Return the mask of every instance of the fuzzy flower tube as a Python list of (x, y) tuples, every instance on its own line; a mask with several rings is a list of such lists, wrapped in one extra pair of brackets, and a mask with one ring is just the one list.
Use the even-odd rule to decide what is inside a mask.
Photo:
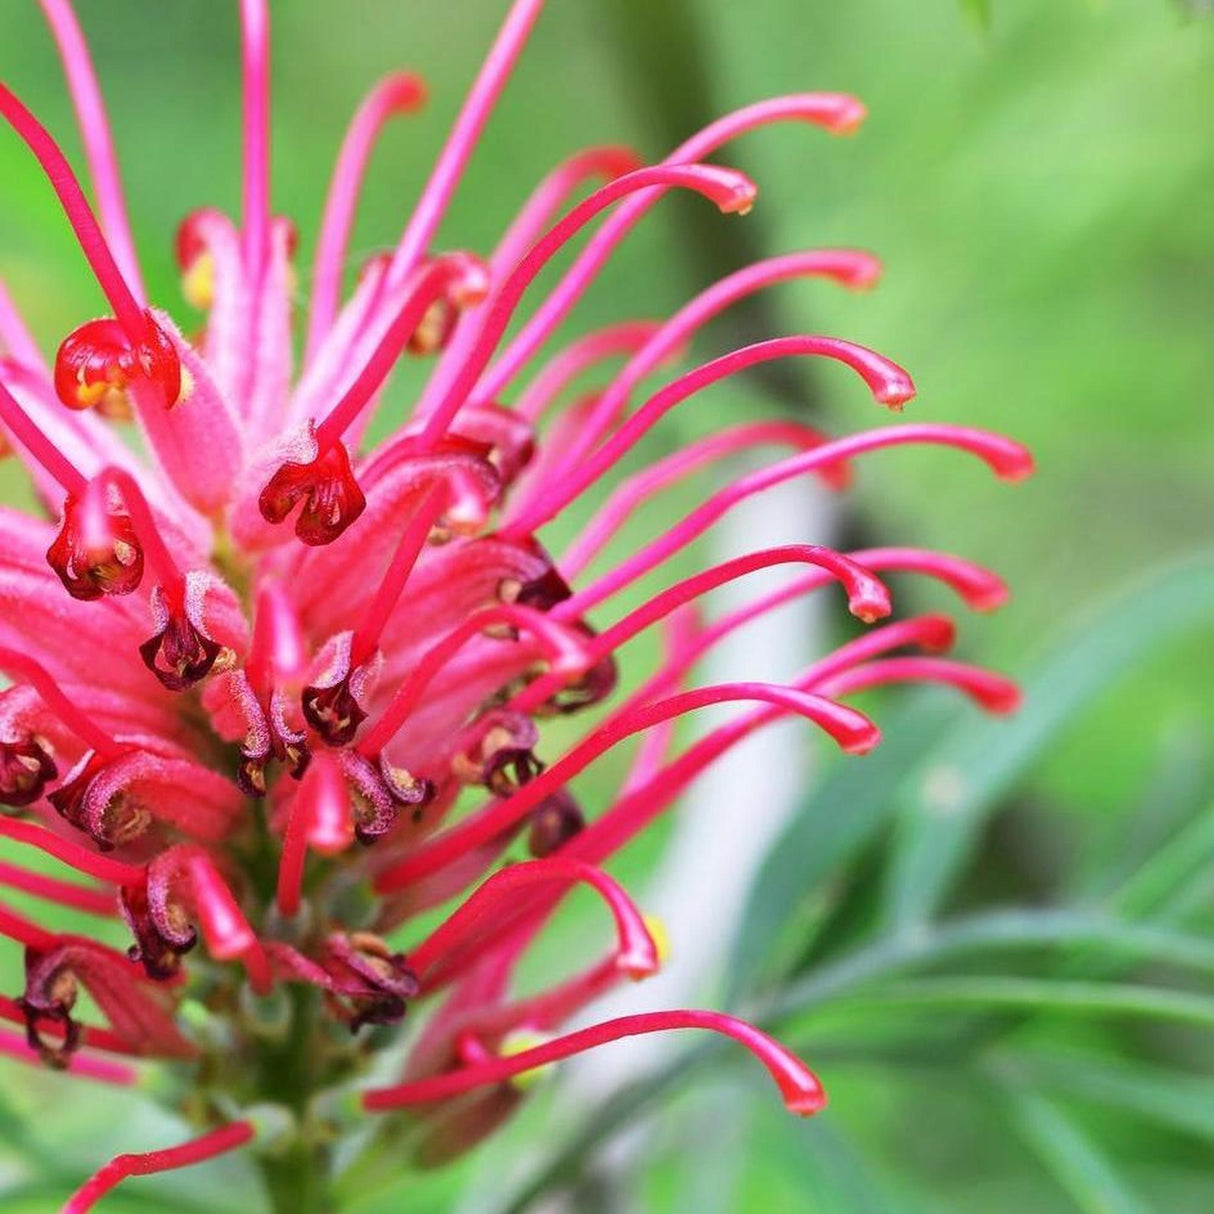
[[(898, 547), (843, 554), (808, 542), (753, 553), (675, 581), (664, 570), (734, 505), (787, 479), (814, 476), (842, 489), (854, 462), (894, 446), (946, 447), (1016, 481), (1032, 469), (1028, 452), (1002, 436), (949, 425), (896, 424), (835, 438), (788, 419), (747, 419), (621, 477), (619, 468), (664, 417), (710, 387), (771, 359), (804, 358), (842, 364), (879, 407), (898, 410), (915, 394), (908, 374), (881, 354), (839, 338), (792, 334), (727, 352), (679, 374), (668, 369), (710, 319), (749, 294), (797, 277), (862, 288), (879, 274), (869, 253), (810, 249), (738, 270), (664, 322), (628, 319), (542, 355), (628, 231), (671, 190), (698, 195), (727, 222), (751, 209), (757, 189), (743, 174), (704, 160), (758, 127), (785, 122), (843, 135), (864, 117), (856, 99), (814, 92), (766, 100), (718, 120), (654, 165), (619, 147), (579, 151), (544, 178), (494, 250), (435, 250), (440, 221), (542, 8), (542, 0), (516, 0), (396, 247), (366, 265), (348, 298), (342, 284), (347, 241), (370, 153), (386, 121), (424, 101), (422, 83), (405, 73), (382, 80), (355, 115), (334, 176), (317, 248), (302, 365), (295, 367), (294, 230), (271, 204), (269, 18), (265, 0), (243, 0), (244, 162), (240, 221), (208, 209), (186, 217), (175, 242), (187, 301), (207, 315), (197, 341), (145, 295), (98, 81), (69, 0), (39, 0), (57, 44), (82, 131), (88, 189), (23, 100), (0, 84), (0, 115), (40, 166), (108, 305), (105, 316), (83, 319), (48, 362), (0, 286), (0, 441), (27, 469), (45, 515), (0, 509), (0, 821), (2, 890), (129, 929), (129, 950), (56, 930), (0, 903), (0, 938), (24, 956), (25, 986), (0, 998), (0, 1053), (103, 1084), (132, 1085), (158, 1067), (166, 1100), (198, 1126), (189, 1142), (108, 1162), (63, 1208), (81, 1214), (120, 1181), (241, 1150), (255, 1152), (276, 1210), (326, 1210), (339, 1138), (378, 1118), (416, 1167), (441, 1163), (474, 1146), (526, 1100), (528, 1074), (635, 1033), (721, 1033), (754, 1056), (791, 1112), (812, 1115), (827, 1099), (812, 1070), (765, 1033), (717, 1011), (666, 1009), (595, 1024), (586, 1012), (598, 995), (661, 967), (662, 934), (604, 867), (728, 749), (765, 723), (794, 715), (849, 756), (876, 746), (879, 731), (846, 697), (884, 683), (941, 682), (997, 713), (1016, 705), (1007, 679), (947, 659), (955, 627), (941, 615), (891, 621), (885, 570), (939, 579), (976, 611), (997, 607), (1006, 594), (997, 576), (954, 556)], [(798, 594), (834, 592), (866, 629), (790, 682), (695, 686), (695, 662), (719, 639)], [(515, 971), (574, 888), (602, 902), (605, 922), (586, 959), (522, 992)], [(402, 359), (431, 359), (434, 369), (409, 418), (374, 446), (362, 440), (394, 369)], [(780, 564), (801, 570), (786, 586), (727, 618), (687, 627), (699, 599), (719, 586)], [(760, 448), (776, 454), (671, 521), (660, 498), (692, 473)], [(659, 625), (674, 641), (618, 695), (618, 664), (630, 640)], [(727, 703), (742, 711), (682, 752), (672, 727), (686, 714)], [(544, 530), (572, 504), (599, 506), (563, 557), (545, 549)], [(638, 759), (619, 790), (586, 776), (605, 753), (639, 739)], [(563, 754), (545, 736), (548, 718), (578, 713), (591, 722)], [(651, 538), (619, 559), (609, 545), (622, 526), (652, 516)], [(542, 300), (534, 278), (579, 237), (582, 250)], [(636, 583), (649, 595), (629, 613), (611, 602)], [(115, 424), (134, 419), (147, 459), (125, 443)], [(380, 1055), (405, 1040), (409, 1046), (392, 1074)]]

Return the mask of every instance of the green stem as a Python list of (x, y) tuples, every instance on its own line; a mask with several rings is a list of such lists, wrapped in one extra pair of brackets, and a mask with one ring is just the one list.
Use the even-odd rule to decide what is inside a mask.
[(300, 1142), (279, 1156), (261, 1160), (262, 1172), (274, 1214), (332, 1214), (337, 1208), (329, 1189), (327, 1151), (306, 1142)]
[(294, 1112), (299, 1130), (298, 1138), (283, 1152), (270, 1154), (259, 1160), (274, 1214), (329, 1214), (337, 1209), (331, 1186), (331, 1164), (329, 1147), (322, 1137), (313, 1131), (309, 1116), (309, 1103), (318, 1083), (317, 1062), (318, 1001), (314, 990), (298, 985), (291, 990), (291, 1030), (281, 1042), (265, 1042), (257, 1064), (261, 1073), (259, 1086), (274, 1102)]

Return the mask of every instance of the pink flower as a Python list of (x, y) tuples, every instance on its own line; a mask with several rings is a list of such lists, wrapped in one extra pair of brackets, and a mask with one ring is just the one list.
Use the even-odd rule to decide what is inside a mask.
[[(879, 271), (869, 254), (835, 249), (776, 257), (727, 277), (664, 323), (628, 322), (577, 340), (532, 374), (536, 357), (632, 226), (671, 189), (699, 193), (725, 213), (748, 211), (756, 189), (744, 175), (702, 160), (759, 125), (794, 121), (842, 134), (859, 124), (863, 108), (849, 96), (804, 93), (731, 113), (650, 167), (618, 147), (579, 152), (542, 182), (492, 253), (433, 253), (435, 231), (543, 2), (516, 0), (397, 247), (367, 265), (349, 300), (340, 301), (341, 267), (367, 157), (385, 121), (423, 100), (412, 76), (382, 81), (356, 116), (339, 159), (319, 240), (303, 365), (292, 370), (293, 229), (269, 205), (268, 18), (264, 0), (243, 0), (246, 123), (242, 222), (206, 209), (183, 223), (177, 244), (187, 298), (208, 316), (194, 344), (143, 292), (100, 94), (69, 0), (40, 0), (59, 45), (84, 136), (97, 216), (57, 146), (17, 97), (0, 85), (0, 111), (43, 166), (113, 313), (78, 326), (48, 368), (8, 297), (0, 291), (0, 426), (57, 523), (0, 510), (0, 667), (15, 683), (0, 695), (0, 834), (57, 859), (75, 879), (2, 864), (0, 884), (130, 926), (129, 956), (0, 910), (0, 933), (25, 948), (26, 989), (0, 1007), (28, 1036), (0, 1035), (0, 1049), (108, 1082), (132, 1083), (136, 1072), (110, 1055), (162, 1061), (198, 1078), (191, 1108), (220, 1127), (177, 1149), (113, 1160), (65, 1208), (81, 1212), (122, 1177), (183, 1165), (282, 1133), (322, 1140), (349, 1115), (410, 1108), (420, 1160), (435, 1162), (473, 1145), (524, 1098), (514, 1076), (627, 1035), (690, 1028), (727, 1034), (758, 1057), (793, 1112), (814, 1113), (826, 1100), (812, 1072), (759, 1030), (713, 1011), (655, 1011), (551, 1037), (609, 987), (654, 973), (662, 959), (653, 928), (603, 866), (733, 744), (770, 721), (796, 713), (851, 755), (877, 744), (877, 727), (840, 699), (881, 683), (931, 680), (955, 685), (992, 712), (1014, 707), (1016, 691), (1004, 678), (944, 659), (954, 626), (938, 615), (877, 625), (783, 685), (754, 682), (684, 689), (697, 658), (728, 633), (793, 597), (838, 583), (854, 616), (873, 626), (892, 610), (881, 571), (911, 571), (944, 581), (973, 609), (997, 607), (1005, 593), (997, 577), (956, 557), (894, 547), (846, 555), (809, 543), (764, 550), (663, 587), (626, 615), (609, 601), (691, 544), (739, 501), (810, 472), (842, 488), (853, 458), (902, 443), (951, 447), (976, 456), (1007, 480), (1029, 473), (1030, 456), (1007, 438), (949, 425), (909, 424), (833, 439), (791, 420), (749, 421), (700, 440), (620, 481), (615, 468), (664, 415), (710, 385), (772, 358), (825, 357), (852, 368), (878, 403), (898, 409), (914, 394), (906, 372), (868, 348), (824, 336), (786, 336), (730, 352), (675, 378), (635, 407), (640, 382), (679, 353), (710, 318), (746, 295), (795, 276), (866, 287)], [(568, 889), (587, 884), (610, 912), (615, 942), (604, 957), (525, 1000), (510, 994), (517, 964)], [(760, 446), (788, 454), (728, 484), (604, 573), (583, 576), (626, 520), (691, 472)], [(340, 1098), (363, 1074), (366, 1051), (338, 1045), (334, 1027), (370, 1034), (426, 1001), (433, 1007), (397, 1082)], [(370, 450), (359, 442), (393, 367), (405, 356), (437, 358), (411, 419)], [(707, 627), (687, 627), (690, 607), (713, 587), (779, 563), (805, 567), (794, 583)], [(648, 739), (619, 795), (583, 811), (568, 782), (622, 740), (644, 733)], [(677, 623), (658, 669), (625, 697), (616, 694), (619, 650), (661, 620)], [(502, 342), (535, 276), (569, 240), (600, 219), (582, 253), (512, 339)], [(553, 559), (538, 537), (573, 501), (612, 489), (571, 550)], [(670, 753), (671, 724), (686, 713), (728, 701), (752, 706), (681, 753)], [(549, 755), (542, 720), (602, 706), (597, 722), (562, 756)], [(450, 898), (457, 909), (403, 953), (383, 937)], [(140, 460), (108, 421), (131, 415), (151, 457)], [(605, 385), (570, 405), (566, 388), (593, 371)], [(79, 1023), (79, 988), (89, 991), (104, 1023)], [(534, 859), (499, 865), (522, 835)], [(274, 1082), (286, 1041), (297, 1072)]]

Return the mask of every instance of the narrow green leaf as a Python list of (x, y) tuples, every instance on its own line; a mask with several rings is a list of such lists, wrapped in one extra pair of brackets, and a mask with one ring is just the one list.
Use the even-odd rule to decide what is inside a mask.
[(1214, 859), (1214, 805), (1148, 860), (1117, 890), (1110, 901), (1120, 913), (1135, 917), (1169, 917), (1191, 883), (1207, 881)]
[(1070, 911), (1009, 910), (963, 917), (937, 926), (911, 929), (894, 936), (885, 937), (815, 971), (760, 1008), (763, 1016), (779, 1018), (818, 1007), (857, 988), (915, 966), (938, 964), (975, 951), (1017, 950), (1045, 946), (1084, 946), (1101, 950), (1102, 957), (1137, 957), (1163, 961), (1207, 973), (1214, 973), (1214, 943), (1203, 937), (1130, 924), (1105, 917)]
[(1126, 827), (1105, 847), (1091, 849), (1084, 865), (1088, 875), (1075, 887), (1081, 901), (1088, 902), (1117, 896), (1117, 891), (1134, 880), (1137, 873), (1150, 866), (1176, 835), (1187, 831), (1204, 809), (1214, 804), (1214, 755), (1204, 722), (1194, 722), (1180, 730), (1170, 730), (1160, 739), (1158, 757), (1144, 784), (1145, 793), (1130, 813)]
[(882, 1170), (882, 1161), (871, 1152), (865, 1152), (844, 1132), (838, 1121), (827, 1118), (801, 1119), (789, 1118), (780, 1110), (771, 1117), (771, 1145), (775, 1147), (776, 1161), (785, 1160), (789, 1174), (798, 1181), (805, 1195), (805, 1209), (821, 1214), (924, 1214), (920, 1205), (898, 1190), (892, 1178)]
[(1118, 1016), (1156, 1020), (1214, 1028), (1214, 998), (1152, 986), (991, 976), (968, 978), (924, 979), (885, 984), (849, 996), (847, 1000), (830, 1004), (829, 1012), (849, 1012), (869, 1005), (887, 1014), (895, 1009), (953, 1010), (1007, 1008), (1077, 1015)]
[(1146, 1214), (1146, 1209), (1131, 1192), (1109, 1161), (1075, 1123), (1055, 1105), (1029, 1090), (1013, 1083), (1001, 1084), (1010, 1119), (1025, 1141), (1085, 1214)]
[(1090, 1101), (1105, 1109), (1120, 1109), (1128, 1115), (1214, 1142), (1214, 1078), (1188, 1074), (1161, 1067), (1072, 1051), (1033, 1049), (1018, 1049), (998, 1058), (1036, 1088), (1053, 1089), (1073, 1099)]
[[(1026, 681), (1025, 707), (1012, 720), (966, 720), (931, 756), (914, 793), (903, 803), (898, 843), (888, 885), (889, 916), (894, 923), (923, 922), (939, 907), (973, 848), (986, 818), (999, 800), (1097, 696), (1168, 643), (1214, 620), (1214, 556), (1208, 555), (1157, 574), (1149, 584), (1115, 601), (1065, 639), (1035, 676)], [(942, 786), (948, 790), (946, 798), (930, 793)]]

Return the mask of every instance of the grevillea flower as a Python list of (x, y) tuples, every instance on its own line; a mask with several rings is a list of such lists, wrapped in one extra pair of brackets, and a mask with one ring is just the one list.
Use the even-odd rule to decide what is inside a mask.
[[(980, 611), (1005, 596), (996, 576), (957, 557), (896, 547), (845, 554), (807, 543), (755, 552), (670, 584), (662, 570), (739, 501), (811, 473), (840, 488), (858, 457), (903, 444), (955, 448), (1012, 481), (1031, 470), (1027, 452), (1001, 436), (949, 425), (900, 424), (833, 439), (799, 422), (750, 420), (699, 440), (620, 480), (615, 469), (664, 416), (710, 386), (768, 360), (809, 357), (843, 363), (877, 404), (898, 410), (914, 393), (909, 375), (878, 353), (838, 338), (787, 335), (729, 352), (678, 376), (662, 370), (717, 312), (784, 279), (811, 277), (864, 288), (879, 272), (869, 254), (835, 249), (776, 257), (728, 276), (663, 323), (630, 321), (579, 339), (537, 367), (537, 357), (631, 228), (672, 189), (693, 192), (726, 214), (750, 210), (756, 188), (742, 173), (703, 161), (759, 126), (794, 122), (839, 135), (857, 127), (864, 109), (850, 96), (805, 93), (762, 102), (719, 119), (652, 166), (614, 146), (576, 153), (542, 181), (494, 250), (480, 254), (433, 249), (437, 226), (543, 4), (516, 0), (398, 244), (370, 262), (344, 302), (341, 273), (362, 175), (383, 124), (422, 102), (422, 85), (406, 74), (383, 80), (356, 115), (339, 158), (317, 247), (301, 367), (293, 371), (294, 230), (270, 206), (266, 0), (242, 0), (245, 124), (243, 213), (238, 223), (211, 209), (187, 217), (176, 242), (187, 301), (207, 314), (197, 342), (144, 295), (99, 88), (69, 0), (42, 0), (79, 116), (96, 212), (52, 137), (2, 84), (0, 112), (42, 166), (108, 303), (109, 314), (79, 324), (48, 366), (6, 294), (0, 293), (0, 427), (54, 521), (0, 510), (0, 669), (13, 682), (0, 696), (0, 835), (63, 865), (60, 877), (6, 861), (0, 885), (130, 926), (130, 952), (51, 930), (0, 906), (0, 933), (24, 950), (26, 983), (0, 1006), (26, 1033), (0, 1036), (0, 1049), (108, 1083), (133, 1083), (138, 1065), (173, 1066), (202, 1137), (171, 1150), (113, 1160), (67, 1203), (78, 1213), (124, 1177), (188, 1164), (241, 1146), (259, 1149), (278, 1209), (305, 1210), (334, 1139), (354, 1118), (409, 1117), (415, 1161), (434, 1164), (470, 1147), (518, 1107), (525, 1073), (631, 1034), (695, 1028), (730, 1036), (765, 1066), (792, 1112), (813, 1114), (826, 1100), (811, 1070), (759, 1030), (713, 1011), (659, 1011), (567, 1031), (599, 994), (661, 966), (656, 930), (603, 867), (731, 746), (772, 720), (796, 714), (849, 755), (876, 745), (877, 727), (843, 699), (868, 687), (910, 680), (949, 683), (998, 713), (1017, 700), (1007, 679), (945, 659), (954, 625), (938, 615), (891, 622), (885, 570), (935, 577)], [(865, 631), (788, 682), (686, 686), (699, 657), (724, 636), (788, 600), (836, 584)], [(526, 998), (514, 991), (517, 965), (569, 890), (582, 884), (606, 904), (613, 944)], [(724, 584), (777, 564), (803, 568), (795, 581), (710, 625), (674, 628), (656, 671), (617, 693), (617, 660), (628, 642)], [(758, 447), (783, 453), (714, 492), (622, 559), (586, 576), (622, 525), (691, 473)], [(394, 366), (404, 357), (430, 357), (435, 368), (409, 419), (374, 447), (360, 441)], [(623, 788), (575, 800), (570, 782), (610, 749), (641, 734), (646, 738)], [(416, 1004), (425, 1016), (396, 1079), (369, 1079), (369, 1060)], [(589, 227), (583, 251), (507, 342), (535, 275)], [(726, 702), (750, 707), (679, 753), (670, 728), (684, 714)], [(600, 506), (568, 552), (554, 558), (542, 543), (548, 523), (586, 497)], [(563, 754), (547, 740), (545, 718), (594, 710), (593, 725)], [(642, 578), (656, 583), (640, 607), (622, 614), (611, 601)], [(137, 458), (110, 421), (133, 416), (150, 458)], [(423, 936), (414, 917), (443, 904), (448, 915)], [(572, 384), (587, 375), (601, 387), (569, 399)], [(645, 398), (640, 385), (657, 371), (668, 379)]]

